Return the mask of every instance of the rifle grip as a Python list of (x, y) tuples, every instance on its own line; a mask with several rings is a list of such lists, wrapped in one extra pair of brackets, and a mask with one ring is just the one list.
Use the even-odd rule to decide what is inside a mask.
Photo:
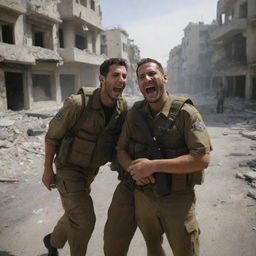
[(171, 191), (171, 176), (169, 174), (163, 173), (157, 173), (155, 174), (156, 180), (156, 185), (157, 191), (160, 195), (165, 196), (169, 195)]

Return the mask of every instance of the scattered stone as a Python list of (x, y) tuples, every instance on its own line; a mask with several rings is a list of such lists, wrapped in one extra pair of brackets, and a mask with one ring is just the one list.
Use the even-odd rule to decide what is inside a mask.
[(7, 127), (13, 125), (15, 122), (15, 120), (6, 119), (2, 119), (1, 117), (0, 122), (0, 127)]
[(256, 191), (254, 190), (249, 190), (247, 194), (248, 197), (252, 197), (251, 198), (256, 200)]
[(229, 156), (249, 156), (252, 154), (244, 153), (236, 152), (238, 153), (230, 153)]
[(244, 137), (254, 140), (256, 140), (256, 131), (241, 131), (241, 135)]
[(256, 180), (256, 172), (251, 171), (245, 174), (244, 175), (246, 179), (252, 180)]
[(236, 174), (236, 178), (243, 179), (245, 179), (244, 175), (242, 173), (238, 172)]
[(256, 159), (255, 159), (248, 161), (247, 164), (250, 168), (256, 168)]
[(28, 136), (37, 136), (42, 134), (45, 133), (45, 128), (31, 128), (27, 130), (27, 132)]
[(256, 181), (254, 181), (250, 183), (250, 185), (251, 187), (256, 189)]
[(17, 182), (20, 181), (16, 178), (2, 177), (0, 177), (0, 182)]

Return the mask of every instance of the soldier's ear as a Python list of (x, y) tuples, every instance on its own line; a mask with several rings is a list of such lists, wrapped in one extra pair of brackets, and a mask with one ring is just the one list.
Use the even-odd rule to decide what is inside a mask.
[(105, 82), (105, 77), (103, 75), (99, 75), (99, 80), (101, 84)]
[(168, 76), (164, 74), (163, 77), (163, 78), (166, 84), (168, 81)]

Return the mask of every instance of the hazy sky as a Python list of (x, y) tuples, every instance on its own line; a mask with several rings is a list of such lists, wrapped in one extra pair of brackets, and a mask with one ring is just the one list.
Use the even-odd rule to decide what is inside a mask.
[(101, 6), (102, 14), (102, 25), (106, 28), (112, 28), (116, 26), (120, 26), (128, 32), (129, 38), (134, 39), (135, 44), (138, 45), (141, 51), (141, 57), (150, 57), (159, 60), (165, 67), (168, 57), (169, 51), (175, 46), (181, 43), (181, 40), (183, 36), (183, 30), (190, 21), (195, 22), (203, 21), (205, 23), (211, 23), (216, 16), (217, 0), (98, 0), (98, 2)]

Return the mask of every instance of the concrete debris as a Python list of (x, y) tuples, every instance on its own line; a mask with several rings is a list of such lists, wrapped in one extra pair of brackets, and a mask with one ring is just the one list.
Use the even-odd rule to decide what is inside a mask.
[(251, 187), (256, 189), (256, 180), (252, 182), (250, 184)]
[(243, 179), (245, 179), (244, 175), (242, 173), (238, 172), (236, 174), (236, 178)]
[[(3, 178), (13, 177), (17, 177), (17, 181), (24, 173), (29, 176), (33, 172), (34, 168), (38, 163), (40, 157), (40, 162), (44, 153), (44, 138), (50, 118), (42, 118), (33, 116), (29, 116), (23, 111), (16, 112), (12, 111), (7, 111), (4, 113), (1, 112), (1, 116), (0, 120), (11, 120), (13, 125), (5, 126), (0, 126), (0, 157), (1, 161), (0, 172)], [(11, 124), (5, 121), (3, 121), (2, 124)], [(55, 109), (52, 114), (54, 116)], [(8, 181), (12, 182), (11, 178)], [(24, 181), (26, 180), (22, 179)]]
[(256, 200), (256, 190), (249, 190), (247, 194), (248, 197), (252, 197), (251, 198)]
[(17, 182), (20, 181), (16, 178), (2, 177), (0, 177), (0, 182)]
[(252, 169), (256, 168), (256, 159), (254, 159), (249, 161), (248, 160), (247, 165)]
[(250, 181), (255, 180), (256, 180), (256, 172), (252, 171), (249, 172), (245, 174), (244, 175), (246, 179)]
[(42, 134), (46, 132), (46, 129), (44, 128), (31, 128), (27, 130), (27, 131), (28, 136), (37, 136)]
[(16, 122), (14, 120), (4, 119), (0, 119), (0, 127), (7, 127), (12, 125)]
[(256, 131), (242, 131), (240, 132), (242, 136), (253, 140), (256, 140)]

